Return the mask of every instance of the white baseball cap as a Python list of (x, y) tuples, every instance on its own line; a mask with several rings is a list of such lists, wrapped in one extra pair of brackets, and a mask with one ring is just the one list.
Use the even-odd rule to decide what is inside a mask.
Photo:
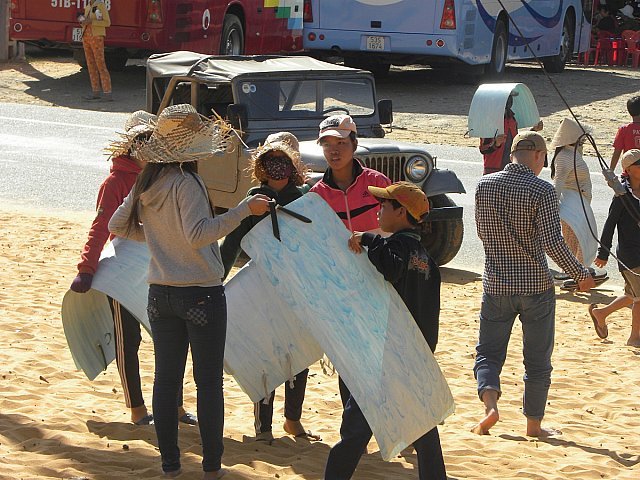
[(320, 123), (319, 128), (320, 130), (318, 140), (327, 136), (332, 136), (341, 138), (345, 138), (349, 136), (351, 132), (357, 133), (356, 125), (352, 118), (348, 115), (342, 114), (340, 115), (334, 115), (326, 118)]

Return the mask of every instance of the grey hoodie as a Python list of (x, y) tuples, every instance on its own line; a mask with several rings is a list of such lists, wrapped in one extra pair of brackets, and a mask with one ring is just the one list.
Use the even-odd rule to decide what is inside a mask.
[(109, 229), (114, 235), (140, 241), (146, 241), (151, 255), (147, 282), (151, 284), (175, 286), (212, 286), (221, 285), (224, 271), (217, 240), (225, 236), (236, 228), (245, 217), (249, 216), (251, 212), (246, 199), (225, 214), (213, 218), (204, 184), (200, 178), (175, 168), (170, 168), (146, 191), (140, 197), (140, 217), (143, 225), (131, 232), (127, 232), (127, 223), (132, 207), (133, 190), (125, 199), (122, 205), (116, 210), (109, 223)]

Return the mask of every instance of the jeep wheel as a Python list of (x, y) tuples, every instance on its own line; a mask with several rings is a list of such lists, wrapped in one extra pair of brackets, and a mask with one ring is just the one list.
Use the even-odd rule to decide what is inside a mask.
[(222, 32), (219, 53), (222, 55), (244, 55), (244, 34), (242, 25), (237, 15), (229, 14), (224, 16), (224, 24)]
[[(463, 239), (464, 227), (462, 219), (454, 219), (456, 220), (439, 221), (426, 223), (422, 228), (422, 244), (434, 260), (439, 265), (443, 265), (451, 261), (459, 251)], [(451, 207), (457, 205), (447, 196), (442, 194), (429, 198), (431, 207), (435, 208), (440, 207)]]

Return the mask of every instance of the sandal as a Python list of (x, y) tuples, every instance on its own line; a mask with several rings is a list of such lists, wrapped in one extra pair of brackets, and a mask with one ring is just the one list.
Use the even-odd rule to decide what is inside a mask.
[(152, 414), (148, 414), (137, 421), (132, 423), (138, 426), (149, 425), (153, 425), (154, 423), (154, 418)]
[(196, 426), (198, 425), (198, 420), (196, 416), (191, 413), (187, 412), (186, 412), (181, 416), (179, 417), (179, 421), (182, 423), (189, 425)]

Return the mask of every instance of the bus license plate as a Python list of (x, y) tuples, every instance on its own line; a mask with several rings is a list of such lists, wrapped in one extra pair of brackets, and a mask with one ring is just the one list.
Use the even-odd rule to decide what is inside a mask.
[(72, 33), (72, 41), (75, 42), (82, 42), (82, 28), (73, 28)]
[(367, 50), (369, 50), (380, 51), (385, 49), (385, 38), (381, 36), (368, 36), (366, 37), (367, 41)]

